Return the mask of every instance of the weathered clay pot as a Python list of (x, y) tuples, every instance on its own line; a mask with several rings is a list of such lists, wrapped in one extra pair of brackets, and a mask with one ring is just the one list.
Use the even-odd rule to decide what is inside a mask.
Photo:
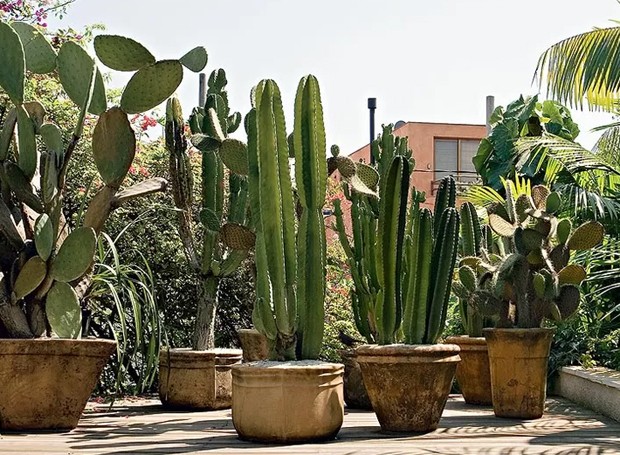
[(493, 400), (494, 414), (499, 417), (530, 419), (537, 419), (543, 416), (546, 394), (547, 370), (548, 360), (554, 329), (539, 328), (535, 329), (483, 329), (488, 344)]
[(397, 432), (428, 432), (437, 428), (450, 391), (457, 364), (460, 360), (459, 355), (460, 348), (455, 345), (442, 344), (432, 345), (412, 345), (397, 344), (385, 346), (364, 345), (357, 348), (358, 360), (360, 364), (365, 384), (375, 413), (383, 430)]
[(235, 349), (216, 349), (205, 351), (196, 351), (188, 349), (172, 349), (162, 348), (159, 358), (159, 396), (164, 406), (174, 409), (197, 410), (206, 410), (225, 409), (231, 406), (232, 385), (231, 366), (241, 362), (242, 356), (241, 350)]
[(334, 439), (343, 423), (344, 410), (343, 395), (343, 365), (316, 361), (282, 362), (262, 361), (233, 366), (233, 397), (232, 412), (233, 424), (241, 439), (261, 442), (278, 443), (296, 443)]
[(39, 430), (67, 430), (75, 428), (102, 371), (116, 347), (116, 342), (109, 340), (85, 339), (76, 340), (62, 339), (0, 339), (0, 429), (18, 431)]
[(344, 367), (344, 399), (348, 408), (357, 409), (372, 410), (372, 406), (365, 387), (360, 367), (357, 361), (357, 355), (354, 349), (342, 350), (339, 351)]
[(489, 361), (486, 341), (484, 337), (454, 336), (456, 337), (448, 337), (445, 342), (448, 344), (456, 344), (461, 348), (460, 352), (461, 362), (459, 362), (456, 370), (456, 379), (460, 387), (463, 396), (466, 403), (478, 405), (492, 405), (492, 397)]
[(255, 329), (240, 329), (237, 331), (243, 353), (243, 362), (249, 362), (263, 360), (268, 358), (269, 349), (266, 337)]

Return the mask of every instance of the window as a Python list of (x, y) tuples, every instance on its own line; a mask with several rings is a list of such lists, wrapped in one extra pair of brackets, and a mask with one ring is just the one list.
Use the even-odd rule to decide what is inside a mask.
[(480, 142), (479, 140), (457, 139), (435, 139), (434, 150), (434, 179), (439, 180), (448, 175), (452, 175), (457, 181), (467, 183), (476, 179), (475, 169), (472, 160), (476, 153)]

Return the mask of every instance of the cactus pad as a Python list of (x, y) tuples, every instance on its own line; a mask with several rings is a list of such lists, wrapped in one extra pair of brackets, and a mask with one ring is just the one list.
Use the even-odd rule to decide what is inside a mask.
[(234, 223), (227, 223), (220, 228), (220, 235), (223, 242), (228, 248), (235, 250), (249, 250), (254, 246), (256, 239), (255, 234), (247, 228), (241, 225)]
[(203, 134), (193, 134), (190, 139), (191, 144), (197, 149), (202, 152), (213, 152), (217, 150), (221, 144), (219, 140)]
[(95, 163), (102, 178), (107, 185), (118, 188), (126, 175), (135, 155), (135, 136), (126, 114), (119, 107), (114, 107), (102, 114), (99, 118), (93, 133), (92, 146)]
[(17, 120), (17, 116), (15, 108), (9, 110), (4, 119), (3, 126), (0, 130), (0, 161), (4, 161), (8, 154), (10, 146), (13, 140), (15, 127)]
[(46, 123), (41, 126), (40, 130), (40, 134), (47, 149), (56, 152), (61, 153), (63, 150), (63, 141), (62, 134), (60, 130), (55, 124), (50, 123)]
[(546, 281), (545, 276), (540, 273), (536, 272), (533, 276), (533, 285), (535, 293), (538, 298), (544, 298), (546, 291)]
[(148, 65), (155, 63), (155, 58), (143, 45), (132, 39), (121, 36), (113, 35), (100, 35), (95, 37), (94, 42), (94, 46), (97, 56), (103, 64), (112, 69), (119, 71), (136, 71)]
[(62, 282), (55, 282), (47, 295), (46, 302), (46, 314), (53, 332), (60, 338), (71, 338), (75, 339), (81, 337), (81, 309), (77, 295), (74, 290), (69, 284)]
[(356, 166), (354, 162), (349, 157), (338, 156), (336, 159), (337, 168), (343, 178), (348, 179), (352, 177), (356, 174)]
[(563, 219), (558, 222), (556, 231), (557, 235), (558, 242), (561, 244), (565, 244), (568, 240), (570, 236), (572, 229), (572, 223), (570, 219)]
[(9, 186), (19, 201), (24, 203), (37, 212), (40, 213), (44, 212), (42, 203), (39, 197), (34, 192), (29, 180), (21, 169), (16, 164), (6, 161), (4, 167), (5, 175)]
[(517, 222), (522, 223), (526, 222), (529, 216), (527, 213), (527, 210), (532, 208), (532, 202), (530, 196), (526, 194), (522, 194), (515, 200), (515, 209), (517, 217)]
[(477, 285), (476, 280), (476, 275), (474, 269), (466, 265), (459, 267), (458, 273), (460, 281), (467, 290), (471, 292), (475, 290)]
[(56, 66), (56, 54), (48, 40), (32, 25), (22, 22), (15, 22), (10, 25), (18, 34), (22, 43), (25, 55), (26, 67), (29, 71), (39, 74), (46, 74), (55, 70)]
[(195, 72), (199, 72), (203, 70), (207, 64), (208, 59), (208, 55), (206, 50), (203, 46), (199, 46), (187, 52), (184, 56), (180, 58), (180, 63), (191, 71)]
[(218, 232), (221, 227), (219, 218), (216, 213), (212, 210), (208, 208), (203, 208), (200, 212), (199, 216), (202, 224), (205, 228), (209, 230), (214, 232)]
[(52, 222), (50, 218), (47, 214), (41, 214), (37, 219), (34, 228), (34, 239), (37, 252), (43, 261), (47, 261), (50, 256), (54, 246), (54, 231)]
[(330, 150), (332, 157), (338, 157), (340, 153), (339, 145), (333, 144), (330, 149)]
[(489, 215), (489, 224), (493, 231), (499, 235), (503, 237), (511, 237), (515, 234), (516, 227), (497, 214), (493, 213)]
[(239, 112), (235, 112), (229, 116), (227, 120), (227, 133), (230, 134), (234, 133), (238, 128), (241, 122), (242, 117), (240, 113)]
[(25, 54), (18, 34), (6, 22), (0, 22), (0, 86), (8, 95), (15, 105), (20, 104), (24, 101), (25, 62)]
[(571, 250), (586, 250), (594, 247), (602, 242), (604, 235), (604, 228), (601, 223), (594, 221), (590, 221), (583, 224), (576, 229), (570, 237), (567, 243), (567, 247)]
[(546, 200), (545, 209), (547, 213), (555, 214), (560, 210), (562, 203), (561, 197), (558, 193), (554, 191), (549, 194)]
[(219, 151), (219, 156), (228, 169), (234, 173), (241, 175), (247, 175), (249, 171), (248, 168), (248, 153), (246, 144), (236, 139), (226, 138), (221, 144)]
[(19, 150), (18, 163), (19, 166), (28, 180), (31, 180), (35, 173), (38, 159), (36, 146), (35, 127), (24, 107), (21, 105), (16, 107), (17, 115), (18, 137)]
[(64, 282), (70, 282), (81, 277), (88, 270), (92, 263), (96, 245), (96, 235), (94, 230), (89, 227), (82, 227), (76, 229), (69, 234), (62, 244), (56, 256), (53, 260), (50, 269), (50, 274), (54, 279)]
[(570, 264), (563, 268), (558, 274), (559, 285), (571, 284), (579, 286), (582, 282), (582, 281), (586, 279), (587, 275), (585, 270), (582, 266), (575, 264)]
[(13, 287), (13, 291), (15, 295), (15, 299), (19, 300), (31, 293), (42, 283), (47, 273), (47, 267), (45, 261), (38, 256), (32, 256), (24, 265), (20, 271)]
[(523, 229), (522, 238), (524, 245), (527, 250), (534, 250), (539, 249), (542, 247), (544, 240), (544, 235), (538, 231), (533, 229)]
[(544, 210), (546, 206), (546, 200), (550, 193), (549, 189), (543, 185), (537, 185), (532, 188), (531, 193), (533, 201), (535, 208), (540, 210)]
[(566, 319), (575, 313), (578, 307), (580, 300), (580, 293), (579, 289), (575, 286), (571, 285), (566, 285), (560, 287), (560, 293), (556, 303), (559, 309), (562, 319)]
[(365, 185), (372, 190), (376, 192), (379, 182), (379, 175), (377, 171), (373, 167), (360, 162), (355, 163), (356, 174)]
[(173, 94), (180, 84), (183, 78), (183, 68), (181, 64), (178, 60), (164, 60), (144, 67), (137, 71), (128, 82), (121, 97), (121, 108), (129, 114), (134, 114), (148, 111), (156, 107)]
[[(90, 89), (90, 82), (93, 70), (94, 61), (82, 47), (72, 41), (67, 41), (62, 46), (58, 54), (57, 62), (58, 72), (62, 86), (69, 97), (76, 105), (82, 106), (87, 98), (88, 93)], [(88, 112), (98, 115), (105, 111), (107, 107), (107, 103), (103, 79), (98, 69), (97, 70), (91, 102), (88, 108)]]
[(368, 188), (364, 182), (357, 175), (353, 175), (352, 177), (348, 179), (348, 183), (355, 192), (366, 195), (376, 197), (377, 193), (370, 188)]
[(570, 252), (568, 248), (566, 248), (564, 244), (560, 244), (553, 248), (549, 254), (549, 258), (555, 270), (560, 270), (567, 266), (570, 258)]

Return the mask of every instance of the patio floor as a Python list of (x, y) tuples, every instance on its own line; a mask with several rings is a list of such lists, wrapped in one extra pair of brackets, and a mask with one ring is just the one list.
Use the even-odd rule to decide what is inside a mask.
[(337, 440), (328, 443), (287, 446), (267, 446), (239, 441), (233, 427), (229, 410), (221, 411), (185, 413), (165, 411), (157, 400), (139, 400), (118, 402), (112, 407), (90, 403), (76, 431), (62, 434), (0, 434), (0, 454), (193, 454), (202, 453), (249, 454), (255, 453), (304, 454), (524, 454), (620, 454), (620, 424), (561, 398), (548, 399), (546, 416), (536, 421), (509, 420), (494, 418), (491, 408), (467, 406), (459, 395), (450, 398), (438, 430), (424, 435), (398, 435), (382, 433), (373, 412), (347, 411), (343, 427)]

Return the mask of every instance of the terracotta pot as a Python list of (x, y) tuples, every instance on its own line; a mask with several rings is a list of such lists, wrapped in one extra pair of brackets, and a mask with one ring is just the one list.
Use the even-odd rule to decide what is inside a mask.
[(490, 369), (486, 339), (482, 337), (456, 336), (458, 337), (449, 337), (444, 341), (448, 344), (456, 344), (461, 348), (460, 352), (461, 362), (459, 362), (456, 370), (456, 378), (466, 403), (478, 405), (492, 405), (492, 399)]
[(0, 429), (5, 430), (69, 430), (75, 428), (102, 371), (116, 347), (116, 342), (110, 340), (82, 339), (0, 339)]
[(266, 337), (255, 329), (240, 329), (237, 331), (243, 353), (243, 362), (249, 362), (263, 360), (268, 358), (269, 349), (267, 339)]
[(488, 344), (493, 398), (493, 407), (496, 416), (501, 417), (529, 419), (537, 419), (543, 416), (546, 395), (547, 365), (554, 329), (539, 328), (535, 329), (483, 329)]
[(432, 345), (410, 345), (396, 344), (387, 346), (363, 345), (357, 349), (358, 358), (367, 390), (374, 410), (383, 430), (397, 432), (427, 432), (436, 429), (447, 401), (457, 364), (460, 360), (459, 355), (460, 348), (455, 345), (442, 344)]
[(241, 362), (242, 354), (239, 349), (216, 349), (205, 351), (196, 351), (188, 349), (172, 349), (162, 348), (159, 357), (159, 396), (164, 406), (174, 409), (195, 410), (206, 410), (225, 409), (231, 406), (232, 385), (231, 366)]
[(273, 443), (296, 443), (334, 439), (343, 423), (344, 410), (343, 401), (343, 365), (316, 361), (282, 362), (262, 361), (233, 366), (233, 397), (232, 412), (233, 424), (241, 439), (253, 441)]
[(360, 367), (357, 361), (357, 355), (354, 349), (339, 351), (344, 367), (344, 400), (348, 408), (368, 410), (372, 410), (372, 406), (365, 387)]

